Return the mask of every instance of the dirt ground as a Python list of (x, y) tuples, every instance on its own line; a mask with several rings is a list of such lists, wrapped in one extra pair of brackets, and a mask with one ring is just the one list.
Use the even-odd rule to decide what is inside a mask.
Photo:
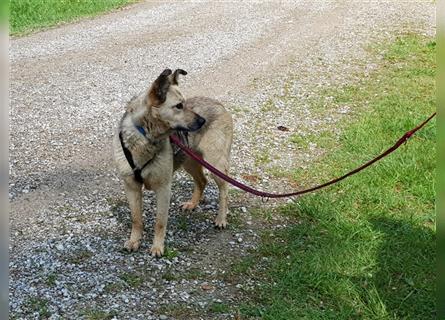
[[(245, 289), (255, 287), (255, 281), (246, 277), (241, 279), (230, 277), (233, 264), (257, 246), (260, 232), (266, 228), (280, 228), (284, 222), (263, 223), (254, 216), (252, 208), (275, 206), (277, 202), (264, 203), (260, 200), (231, 190), (230, 228), (222, 231), (214, 230), (211, 223), (217, 209), (217, 191), (212, 184), (206, 192), (206, 200), (192, 213), (181, 213), (179, 204), (191, 195), (192, 183), (184, 173), (176, 173), (167, 238), (168, 255), (161, 259), (151, 258), (147, 252), (151, 242), (154, 198), (148, 191), (144, 199), (146, 224), (144, 242), (138, 253), (128, 254), (121, 249), (129, 233), (130, 217), (122, 187), (113, 165), (111, 154), (112, 135), (126, 103), (133, 95), (145, 89), (164, 68), (181, 68), (189, 72), (181, 84), (186, 96), (205, 95), (221, 100), (234, 115), (235, 129), (231, 175), (259, 188), (274, 191), (288, 189), (286, 179), (276, 174), (294, 167), (304, 168), (322, 152), (315, 147), (306, 149), (288, 141), (292, 134), (312, 134), (348, 115), (347, 109), (332, 113), (311, 113), (307, 105), (324, 88), (356, 81), (370, 72), (378, 65), (378, 58), (370, 56), (367, 49), (370, 44), (404, 32), (435, 33), (435, 4), (430, 2), (402, 2), (296, 1), (292, 2), (203, 2), (139, 3), (100, 17), (62, 26), (20, 38), (10, 38), (10, 178), (9, 182), (10, 214), (10, 318), (93, 319), (109, 318), (124, 319), (233, 319), (237, 315), (220, 307), (236, 305), (242, 301)], [(276, 129), (280, 125), (289, 128), (288, 133)]]

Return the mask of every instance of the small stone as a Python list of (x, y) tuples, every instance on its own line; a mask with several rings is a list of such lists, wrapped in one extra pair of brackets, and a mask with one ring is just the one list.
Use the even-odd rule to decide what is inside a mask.
[(204, 283), (201, 285), (201, 289), (205, 291), (207, 291), (214, 290), (215, 288), (214, 286), (207, 284), (209, 283)]
[(190, 296), (187, 292), (184, 292), (180, 293), (180, 296), (183, 301), (187, 301), (190, 297)]

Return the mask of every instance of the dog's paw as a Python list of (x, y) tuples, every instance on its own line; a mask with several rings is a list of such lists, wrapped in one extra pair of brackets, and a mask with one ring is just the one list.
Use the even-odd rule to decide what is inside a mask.
[(150, 250), (152, 257), (161, 257), (164, 253), (164, 246), (157, 245), (153, 245)]
[(214, 223), (215, 227), (215, 228), (219, 229), (223, 229), (227, 227), (227, 222), (225, 218), (222, 218), (218, 216), (215, 219)]
[(192, 201), (188, 201), (184, 203), (182, 203), (182, 210), (185, 211), (190, 211), (196, 208), (198, 204), (198, 203)]
[(131, 252), (136, 251), (139, 249), (141, 241), (139, 240), (130, 240), (132, 239), (125, 241), (124, 247), (127, 251)]

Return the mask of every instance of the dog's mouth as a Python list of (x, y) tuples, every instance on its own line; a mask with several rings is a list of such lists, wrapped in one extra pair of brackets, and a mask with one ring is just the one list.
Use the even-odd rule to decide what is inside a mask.
[(199, 116), (198, 116), (194, 122), (190, 125), (187, 127), (179, 126), (175, 128), (175, 130), (180, 131), (191, 132), (199, 130), (205, 123), (206, 121), (203, 117)]

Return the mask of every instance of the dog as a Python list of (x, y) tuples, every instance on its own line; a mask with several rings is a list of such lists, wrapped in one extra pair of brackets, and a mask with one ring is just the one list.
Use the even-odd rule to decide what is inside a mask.
[[(153, 243), (150, 250), (151, 256), (158, 257), (163, 255), (171, 193), (171, 188), (174, 171), (181, 167), (193, 177), (194, 189), (191, 199), (183, 204), (182, 210), (193, 210), (199, 204), (207, 183), (202, 166), (186, 156), (178, 149), (171, 145), (169, 135), (176, 134), (184, 138), (186, 143), (206, 160), (221, 171), (228, 174), (233, 133), (233, 122), (231, 114), (216, 100), (205, 97), (194, 97), (186, 100), (178, 87), (178, 75), (187, 75), (184, 70), (178, 69), (173, 72), (166, 68), (145, 92), (132, 98), (128, 103), (113, 140), (114, 159), (123, 182), (125, 191), (131, 212), (132, 226), (130, 237), (124, 244), (124, 248), (129, 251), (137, 251), (141, 244), (143, 229), (142, 211), (143, 213), (142, 193), (143, 187), (156, 193), (156, 213)], [(218, 213), (214, 221), (216, 227), (221, 229), (227, 226), (228, 200), (228, 184), (217, 176), (211, 175), (219, 188), (219, 206)]]

